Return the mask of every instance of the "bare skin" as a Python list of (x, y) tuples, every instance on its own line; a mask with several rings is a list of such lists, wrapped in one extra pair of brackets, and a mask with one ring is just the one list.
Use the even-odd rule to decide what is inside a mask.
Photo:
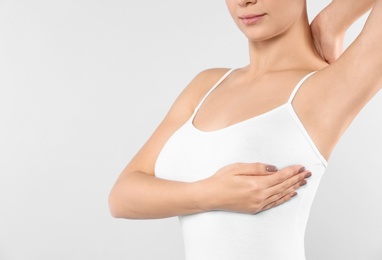
[(355, 21), (367, 11), (371, 9), (375, 2), (375, 0), (366, 0), (362, 1), (348, 0), (334, 0), (317, 15), (313, 20), (311, 24), (311, 30), (315, 46), (322, 59), (330, 64), (337, 60), (343, 52), (344, 37), (347, 30)]
[[(277, 0), (255, 1), (227, 0), (227, 6), (234, 20), (247, 38), (249, 43), (250, 65), (233, 71), (209, 96), (204, 102), (194, 120), (194, 126), (204, 131), (213, 131), (261, 114), (285, 103), (298, 80), (311, 71), (318, 70), (303, 85), (297, 93), (292, 104), (301, 121), (322, 155), (328, 160), (334, 147), (346, 129), (359, 112), (380, 89), (382, 84), (382, 32), (378, 29), (382, 21), (382, 0), (377, 0), (362, 33), (343, 54), (329, 65), (316, 48), (318, 41), (314, 42), (306, 15), (304, 0), (281, 2)], [(216, 209), (254, 214), (281, 204), (290, 199), (309, 171), (298, 172), (302, 165), (294, 165), (270, 174), (265, 171), (265, 164), (258, 162), (251, 164), (235, 164), (224, 167), (208, 178), (194, 183), (177, 182), (156, 178), (154, 168), (156, 159), (163, 146), (173, 133), (189, 119), (200, 100), (228, 69), (224, 68), (206, 70), (198, 74), (179, 96), (164, 119), (147, 142), (125, 168), (119, 177), (109, 197), (110, 210), (113, 216), (125, 218), (159, 218), (201, 212)], [(344, 0), (338, 0), (317, 20), (317, 24), (335, 16), (337, 12), (346, 12), (352, 5), (342, 4)], [(239, 15), (259, 13), (266, 13), (261, 22), (253, 26), (243, 25)], [(236, 106), (239, 99), (241, 106)]]

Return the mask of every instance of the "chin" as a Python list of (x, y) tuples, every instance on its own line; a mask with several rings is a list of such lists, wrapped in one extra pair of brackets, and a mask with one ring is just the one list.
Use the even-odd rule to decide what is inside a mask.
[(268, 28), (262, 27), (264, 28), (239, 28), (241, 31), (249, 41), (261, 41), (268, 40), (278, 35), (277, 31), (276, 33)]
[(255, 42), (259, 42), (269, 40), (275, 37), (275, 35), (263, 34), (251, 34), (249, 35), (247, 34), (245, 35), (248, 40), (248, 41)]
[(274, 39), (274, 40), (279, 38), (283, 36), (286, 31), (287, 30), (282, 30), (274, 32), (269, 32), (269, 30), (266, 32), (265, 33), (263, 29), (262, 31), (254, 32), (248, 32), (244, 33), (244, 34), (249, 41), (256, 42), (269, 40)]

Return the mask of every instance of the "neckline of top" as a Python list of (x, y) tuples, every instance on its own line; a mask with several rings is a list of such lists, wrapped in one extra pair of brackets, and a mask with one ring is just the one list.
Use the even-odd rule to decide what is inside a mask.
[(292, 103), (294, 97), (298, 90), (302, 85), (305, 81), (308, 78), (318, 70), (310, 72), (300, 79), (296, 85), (293, 89), (287, 101), (286, 102), (271, 109), (267, 111), (249, 118), (243, 120), (221, 128), (213, 130), (202, 130), (198, 128), (194, 125), (194, 121), (195, 117), (199, 110), (199, 109), (211, 92), (220, 85), (220, 83), (224, 81), (234, 70), (237, 70), (237, 68), (231, 68), (224, 74), (204, 96), (195, 109), (190, 119), (191, 124), (194, 129), (202, 133), (210, 133), (219, 132), (224, 130), (246, 122), (254, 120), (258, 118), (261, 118), (276, 111), (289, 104), (294, 113), (295, 112)]
[(231, 128), (234, 128), (240, 125), (250, 123), (248, 122), (253, 121), (261, 118), (269, 114), (271, 114), (290, 104), (290, 103), (287, 102), (285, 103), (265, 112), (254, 116), (235, 123), (229, 125), (218, 129), (212, 130), (202, 130), (196, 127), (193, 122), (196, 115), (198, 111), (198, 109), (195, 109), (193, 114), (189, 120), (192, 127), (194, 129), (199, 132), (207, 134), (211, 133), (215, 133), (220, 132), (227, 130)]
[(204, 135), (208, 135), (212, 134), (223, 133), (232, 129), (234, 129), (240, 126), (245, 125), (258, 120), (274, 113), (281, 110), (285, 107), (291, 112), (293, 118), (304, 135), (319, 158), (322, 162), (325, 167), (327, 167), (328, 163), (326, 159), (321, 153), (300, 120), (292, 104), (293, 99), (298, 90), (302, 86), (303, 82), (318, 70), (314, 71), (307, 74), (297, 83), (289, 97), (288, 101), (265, 112), (243, 120), (215, 130), (202, 130), (196, 127), (193, 122), (196, 115), (201, 105), (209, 94), (235, 69), (232, 68), (210, 89), (196, 108), (195, 108), (193, 113), (188, 122), (192, 129), (197, 132)]

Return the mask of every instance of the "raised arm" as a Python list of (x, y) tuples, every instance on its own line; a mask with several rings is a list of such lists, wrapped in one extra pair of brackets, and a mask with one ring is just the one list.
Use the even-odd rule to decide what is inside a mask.
[(344, 31), (348, 29), (357, 19), (365, 13), (372, 8), (376, 1), (377, 0), (361, 0), (363, 1), (355, 0), (334, 0), (325, 8), (333, 23), (338, 29)]
[[(339, 98), (339, 94), (341, 99), (348, 101), (349, 109), (360, 109), (381, 89), (382, 77), (382, 32), (381, 28), (382, 22), (382, 0), (376, 0), (368, 18), (362, 31), (354, 41), (338, 59), (338, 60), (318, 73), (317, 77), (320, 76), (327, 80), (328, 90), (333, 93), (327, 93), (327, 97)], [(336, 0), (332, 2), (332, 7), (328, 7), (328, 14), (335, 22), (337, 16), (345, 15), (349, 12), (349, 19), (343, 19), (343, 23), (349, 24), (355, 19), (354, 17), (360, 14), (369, 7), (366, 4), (362, 5), (353, 0)], [(358, 6), (362, 6), (361, 10), (351, 10)], [(332, 104), (339, 104), (338, 100)], [(353, 3), (354, 7), (347, 3)], [(373, 1), (367, 0), (369, 4)]]
[(333, 63), (343, 52), (343, 46), (345, 34), (349, 27), (361, 16), (367, 11), (371, 9), (375, 2), (375, 0), (365, 0), (361, 1), (355, 0), (334, 0), (317, 15), (313, 20), (311, 24), (311, 29), (314, 42), (317, 50), (321, 57), (329, 63)]
[[(314, 130), (325, 140), (328, 150), (332, 150), (347, 128), (362, 109), (378, 92), (381, 88), (382, 84), (382, 0), (377, 0), (373, 7), (362, 31), (354, 41), (337, 60), (314, 74), (305, 85), (310, 85), (309, 95), (305, 95), (304, 104), (309, 104), (306, 108), (309, 115), (309, 120), (314, 123)], [(346, 14), (347, 10), (338, 10), (334, 14), (334, 1), (333, 3), (333, 9), (328, 9), (328, 14), (334, 21), (341, 11)], [(337, 8), (340, 9), (340, 3), (345, 4), (346, 0), (337, 0)]]

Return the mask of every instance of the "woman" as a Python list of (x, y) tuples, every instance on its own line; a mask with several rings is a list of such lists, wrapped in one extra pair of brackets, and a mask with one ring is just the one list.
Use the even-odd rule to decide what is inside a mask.
[[(382, 21), (382, 0), (373, 1), (335, 0), (317, 16), (310, 30), (304, 0), (279, 1), (275, 0), (226, 0), (228, 9), (238, 27), (249, 40), (250, 65), (242, 68), (205, 70), (195, 77), (177, 99), (165, 118), (147, 142), (121, 173), (110, 195), (110, 208), (113, 216), (132, 219), (159, 218), (179, 216), (184, 238), (186, 259), (191, 260), (214, 259), (287, 259), (304, 260), (304, 233), (311, 205), (333, 148), (357, 114), (380, 89), (382, 81), (382, 35), (378, 28)], [(326, 47), (327, 35), (332, 35), (328, 29), (333, 28), (340, 44), (346, 29), (353, 21), (375, 4), (361, 34), (337, 60), (338, 48), (332, 54)]]

